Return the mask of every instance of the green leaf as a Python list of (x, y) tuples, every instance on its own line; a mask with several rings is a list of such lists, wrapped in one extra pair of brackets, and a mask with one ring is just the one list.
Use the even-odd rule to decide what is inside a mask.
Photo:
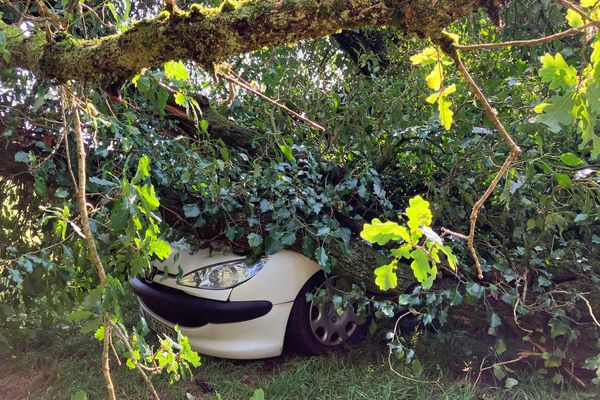
[(437, 63), (439, 58), (439, 54), (438, 50), (434, 47), (428, 47), (419, 53), (410, 57), (411, 62), (415, 65), (428, 65), (433, 63)]
[(169, 79), (184, 80), (189, 80), (189, 75), (182, 61), (170, 61), (165, 63), (164, 67), (165, 77)]
[(411, 252), (411, 255), (414, 260), (411, 264), (412, 271), (415, 277), (421, 284), (424, 289), (429, 289), (432, 285), (437, 273), (437, 268), (434, 264), (430, 263), (429, 257), (427, 253), (421, 248), (417, 248)]
[(296, 241), (296, 233), (294, 232), (288, 232), (281, 237), (281, 241), (283, 245), (289, 246), (293, 245)]
[(371, 224), (366, 223), (363, 228), (360, 234), (361, 237), (371, 243), (376, 243), (383, 246), (391, 240), (397, 240), (402, 239), (405, 241), (410, 241), (410, 235), (405, 227), (401, 226), (394, 222), (388, 221), (383, 223), (378, 219), (376, 218), (371, 221)]
[(505, 341), (502, 339), (498, 339), (496, 340), (495, 349), (495, 353), (498, 355), (502, 355), (507, 349), (507, 347)]
[(375, 282), (381, 290), (387, 290), (395, 288), (397, 285), (398, 280), (396, 275), (395, 270), (398, 264), (398, 260), (392, 260), (389, 264), (385, 265), (379, 267), (374, 270), (375, 277)]
[(290, 162), (295, 161), (295, 159), (292, 153), (292, 150), (290, 146), (284, 145), (279, 145), (279, 147), (281, 151), (286, 157)]
[(543, 66), (539, 69), (539, 74), (543, 82), (548, 83), (551, 90), (562, 89), (567, 90), (575, 87), (577, 83), (577, 70), (572, 66), (568, 65), (560, 53), (557, 53), (554, 57), (550, 54), (543, 55), (540, 60)]
[(66, 319), (71, 322), (77, 323), (83, 320), (87, 319), (91, 316), (94, 315), (91, 311), (87, 310), (80, 309), (73, 312), (69, 315), (68, 315)]
[(130, 183), (135, 184), (141, 181), (146, 177), (150, 177), (150, 158), (147, 156), (142, 156), (138, 162), (138, 165), (136, 173), (134, 177)]
[(163, 260), (169, 257), (172, 251), (170, 245), (165, 241), (159, 238), (155, 238), (150, 241), (149, 247), (151, 254), (156, 255), (159, 259)]
[(87, 392), (83, 390), (78, 390), (78, 391), (74, 393), (71, 397), (71, 400), (86, 400), (88, 399)]
[(106, 186), (111, 187), (116, 185), (114, 182), (104, 179), (96, 177), (90, 177), (89, 180), (90, 183), (94, 183), (94, 184), (102, 186)]
[(426, 98), (426, 102), (430, 104), (434, 104), (438, 99), (439, 97), (443, 96), (447, 96), (455, 92), (456, 92), (456, 85), (454, 84), (448, 85), (450, 86), (445, 87), (443, 91), (439, 91), (432, 94)]
[(184, 216), (187, 218), (194, 218), (200, 215), (201, 214), (201, 210), (199, 208), (197, 204), (187, 204), (183, 206)]
[(54, 196), (60, 198), (65, 198), (67, 197), (69, 193), (65, 188), (59, 187), (59, 189), (58, 187), (54, 193)]
[(328, 264), (328, 260), (329, 258), (326, 251), (324, 247), (320, 247), (316, 250), (315, 255), (316, 259), (320, 266), (324, 268), (327, 268)]
[(492, 312), (489, 322), (491, 328), (495, 328), (501, 325), (502, 323), (500, 318), (498, 314)]
[(450, 247), (448, 246), (439, 246), (439, 249), (446, 255), (449, 266), (455, 271), (456, 271), (458, 262), (458, 258), (454, 255)]
[(399, 248), (392, 249), (390, 252), (393, 257), (398, 258), (404, 258), (408, 259), (412, 257), (411, 256), (410, 253), (412, 249), (412, 245), (410, 244), (405, 244)]
[(264, 392), (262, 388), (261, 388), (254, 390), (252, 397), (248, 400), (265, 400), (265, 396)]
[(571, 331), (571, 329), (568, 323), (564, 321), (556, 319), (551, 319), (549, 323), (548, 324), (551, 328), (551, 336), (553, 339), (560, 336), (564, 336), (567, 337), (567, 336)]
[(431, 72), (426, 76), (426, 82), (428, 87), (436, 91), (440, 90), (443, 79), (443, 69), (441, 63), (437, 62)]
[(109, 226), (113, 231), (118, 232), (125, 228), (128, 223), (130, 215), (130, 211), (127, 205), (122, 203), (118, 203), (112, 211), (111, 213), (111, 217), (109, 222)]
[(265, 251), (267, 255), (271, 255), (276, 253), (283, 249), (285, 247), (277, 237), (272, 234), (269, 234), (266, 239), (265, 244)]
[(249, 233), (247, 237), (248, 243), (250, 246), (250, 247), (254, 248), (259, 247), (263, 242), (263, 237), (255, 233)]
[(544, 103), (540, 104), (534, 108), (534, 111), (539, 114), (536, 118), (536, 122), (546, 124), (552, 132), (556, 133), (560, 132), (562, 126), (566, 126), (571, 124), (576, 120), (573, 114), (573, 110), (575, 107), (575, 100), (570, 94), (565, 96), (554, 96), (550, 98), (548, 103)]
[(507, 389), (511, 389), (519, 383), (519, 381), (513, 378), (509, 378), (511, 377), (507, 378), (505, 382), (505, 386)]
[(571, 187), (571, 179), (568, 175), (561, 173), (557, 173), (554, 175), (558, 184), (564, 187)]
[(568, 23), (571, 27), (580, 27), (584, 25), (584, 23), (583, 19), (580, 14), (571, 9), (568, 9), (565, 17)]
[(208, 129), (209, 125), (208, 121), (205, 119), (201, 119), (199, 123), (201, 131), (206, 134), (208, 133)]
[(441, 125), (447, 130), (450, 129), (453, 121), (453, 117), (454, 113), (450, 108), (453, 103), (444, 96), (440, 96), (438, 103), (438, 111)]
[(423, 235), (419, 228), (423, 226), (429, 227), (432, 222), (432, 214), (430, 208), (429, 202), (425, 201), (419, 194), (409, 200), (409, 207), (405, 211), (408, 218), (409, 219), (407, 224), (413, 233), (417, 235), (419, 238)]
[(24, 151), (20, 151), (16, 153), (15, 152), (14, 159), (17, 162), (26, 163), (30, 162), (29, 156), (28, 153), (22, 152)]
[(184, 106), (186, 102), (186, 98), (185, 94), (181, 92), (177, 92), (175, 95), (175, 100), (176, 104), (180, 106)]
[(146, 210), (151, 211), (155, 210), (160, 204), (158, 199), (155, 194), (154, 186), (149, 184), (145, 184), (145, 185), (141, 187), (136, 185), (133, 186), (140, 197), (142, 204)]
[(560, 160), (566, 165), (570, 167), (575, 167), (580, 165), (584, 163), (584, 161), (574, 154), (569, 152), (565, 153), (560, 156)]

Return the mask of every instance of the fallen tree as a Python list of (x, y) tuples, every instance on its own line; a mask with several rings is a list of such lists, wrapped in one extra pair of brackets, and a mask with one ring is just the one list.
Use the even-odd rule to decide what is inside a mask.
[[(422, 321), (448, 320), (469, 331), (482, 331), (482, 319), (488, 320), (492, 334), (498, 334), (499, 320), (506, 332), (534, 332), (537, 338), (565, 339), (576, 325), (593, 337), (599, 285), (590, 282), (597, 272), (596, 250), (581, 243), (596, 242), (593, 211), (593, 179), (570, 170), (561, 172), (549, 196), (537, 172), (504, 160), (504, 145), (497, 141), (483, 151), (465, 155), (464, 148), (446, 135), (436, 120), (427, 127), (418, 126), (429, 117), (415, 107), (407, 125), (382, 122), (389, 106), (381, 88), (383, 80), (361, 92), (358, 78), (332, 95), (320, 93), (314, 106), (276, 100), (275, 86), (287, 84), (283, 79), (264, 90), (219, 63), (237, 54), (337, 33), (340, 29), (391, 26), (401, 35), (428, 37), (438, 44), (423, 63), (434, 66), (441, 77), (439, 84), (433, 72), (427, 76), (442, 126), (446, 90), (459, 82), (442, 69), (450, 63), (441, 50), (451, 55), (456, 65), (462, 65), (455, 49), (464, 50), (441, 32), (450, 23), (483, 7), (496, 20), (500, 4), (488, 1), (398, 1), (388, 2), (354, 1), (291, 1), (225, 2), (218, 8), (194, 7), (166, 10), (117, 34), (82, 34), (88, 28), (74, 2), (61, 11), (5, 2), (0, 30), (4, 38), (0, 45), (2, 75), (0, 183), (4, 191), (20, 182), (20, 193), (30, 193), (43, 207), (30, 218), (57, 222), (43, 233), (51, 249), (46, 258), (30, 258), (38, 243), (0, 247), (0, 256), (8, 262), (2, 272), (6, 282), (17, 282), (33, 263), (56, 265), (62, 256), (75, 265), (89, 262), (79, 236), (111, 238), (90, 255), (98, 270), (123, 279), (148, 267), (151, 254), (162, 257), (158, 232), (189, 235), (197, 246), (227, 246), (244, 253), (272, 253), (287, 246), (317, 260), (325, 268), (362, 283), (380, 299), (383, 292), (374, 279), (373, 269), (390, 262), (389, 247), (368, 245), (358, 237), (364, 223), (383, 216), (396, 220), (409, 197), (427, 191), (440, 205), (436, 226), (454, 228), (453, 235), (475, 242), (489, 261), (483, 265), (484, 281), (478, 280), (462, 245), (452, 245), (464, 261), (458, 273), (441, 266), (434, 289), (422, 292), (408, 264), (394, 270), (398, 283), (384, 295), (417, 309)], [(190, 79), (183, 64), (167, 63), (174, 59), (189, 60), (232, 84), (217, 86), (211, 96), (227, 94), (224, 107), (197, 94), (202, 89)], [(494, 188), (508, 170), (511, 181), (495, 196), (476, 238), (473, 217), (468, 228), (466, 214), (480, 196), (483, 187)], [(560, 213), (552, 200), (570, 201), (566, 182), (578, 199), (578, 214)], [(573, 262), (561, 271), (545, 271), (544, 267), (560, 265), (554, 240), (569, 250)], [(88, 202), (93, 230), (78, 230), (83, 222), (69, 209)], [(575, 148), (565, 148), (565, 167), (595, 167), (574, 155)], [(538, 157), (528, 129), (521, 129), (519, 138), (527, 143), (528, 157), (534, 165)], [(486, 124), (480, 118), (462, 112), (464, 132)], [(598, 24), (590, 22), (561, 33), (563, 39), (589, 30)], [(501, 210), (509, 207), (506, 193), (516, 194), (519, 203), (509, 216)], [(473, 191), (458, 187), (454, 180), (472, 175)], [(109, 304), (100, 313), (104, 330), (111, 331)], [(408, 104), (416, 90), (390, 92)], [(525, 181), (539, 197), (532, 199), (518, 190)], [(151, 161), (139, 176), (134, 166), (146, 155)], [(353, 95), (365, 100), (366, 111), (352, 107)], [(275, 108), (266, 110), (249, 99), (255, 95)], [(456, 153), (468, 158), (468, 166), (456, 165)], [(506, 163), (494, 182), (493, 164)], [(268, 72), (250, 70), (258, 80), (268, 79)], [(574, 6), (569, 9), (586, 21), (586, 11)], [(494, 109), (484, 107), (501, 133)], [(88, 194), (77, 189), (90, 176)], [(97, 282), (90, 270), (82, 273), (88, 282)], [(566, 124), (546, 119), (551, 130)], [(350, 52), (359, 48), (340, 36)], [(471, 137), (465, 133), (459, 138), (468, 148)], [(150, 204), (160, 201), (160, 219)], [(440, 186), (419, 182), (426, 178), (441, 182)], [(100, 287), (114, 290), (108, 281), (100, 279)], [(461, 201), (447, 201), (461, 189)], [(237, 85), (249, 95), (233, 95)], [(80, 22), (65, 30), (70, 17)], [(473, 79), (468, 90), (478, 93)], [(480, 162), (491, 154), (488, 166)], [(2, 234), (10, 240), (12, 230)], [(469, 236), (456, 232), (470, 230)]]

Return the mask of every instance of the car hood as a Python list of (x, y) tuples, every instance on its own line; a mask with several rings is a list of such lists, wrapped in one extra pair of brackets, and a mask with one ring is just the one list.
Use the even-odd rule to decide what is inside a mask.
[(185, 250), (172, 247), (172, 252), (169, 258), (162, 262), (156, 262), (152, 264), (160, 271), (164, 273), (165, 269), (169, 274), (177, 275), (181, 269), (183, 275), (194, 271), (200, 268), (207, 266), (246, 259), (246, 257), (229, 252), (217, 251), (210, 249), (202, 249), (194, 253), (189, 252), (189, 250)]

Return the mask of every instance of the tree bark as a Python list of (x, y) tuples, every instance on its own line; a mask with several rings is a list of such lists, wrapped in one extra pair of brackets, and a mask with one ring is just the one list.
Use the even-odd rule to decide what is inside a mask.
[(274, 46), (331, 35), (341, 30), (365, 27), (396, 26), (402, 33), (423, 36), (435, 36), (450, 23), (483, 7), (495, 11), (505, 0), (448, 0), (436, 2), (424, 0), (266, 0), (235, 3), (226, 0), (219, 9), (194, 5), (186, 12), (177, 11), (172, 15), (163, 10), (156, 18), (134, 23), (128, 30), (122, 33), (89, 40), (74, 39), (66, 35), (55, 36), (54, 42), (47, 42), (47, 32), (35, 31), (28, 36), (18, 27), (0, 21), (0, 30), (6, 37), (6, 57), (0, 57), (0, 68), (22, 68), (30, 70), (40, 78), (53, 79), (63, 83), (69, 80), (84, 82), (103, 87), (111, 87), (122, 84), (126, 79), (144, 68), (160, 67), (166, 61), (177, 59), (193, 60), (206, 69), (212, 69), (212, 65), (233, 55), (258, 50), (267, 46)]

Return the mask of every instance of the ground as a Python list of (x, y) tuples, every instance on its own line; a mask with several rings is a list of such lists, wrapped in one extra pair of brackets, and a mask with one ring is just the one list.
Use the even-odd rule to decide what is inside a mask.
[[(186, 399), (186, 393), (193, 394), (198, 400), (248, 400), (256, 389), (263, 388), (266, 400), (343, 399), (409, 399), (413, 400), (454, 399), (600, 399), (600, 394), (592, 391), (581, 392), (570, 386), (553, 386), (541, 377), (515, 372), (520, 384), (511, 390), (495, 387), (493, 380), (483, 379), (476, 388), (472, 384), (477, 375), (478, 367), (471, 373), (463, 371), (465, 364), (458, 360), (466, 354), (464, 339), (459, 334), (443, 343), (431, 334), (422, 357), (424, 367), (422, 374), (414, 374), (416, 368), (403, 368), (400, 362), (394, 365), (401, 373), (414, 376), (415, 380), (404, 379), (391, 371), (387, 362), (385, 344), (372, 339), (344, 351), (321, 357), (302, 357), (291, 355), (259, 361), (234, 361), (202, 357), (202, 366), (196, 370), (194, 380), (178, 382), (172, 385), (162, 379), (157, 379), (157, 388), (163, 400)], [(79, 390), (87, 391), (88, 399), (103, 399), (105, 395), (100, 367), (100, 344), (71, 326), (63, 326), (49, 331), (39, 337), (34, 344), (22, 352), (7, 356), (0, 360), (0, 400), (30, 400), (69, 399)], [(142, 381), (135, 372), (112, 364), (118, 399), (147, 399), (148, 395)], [(438, 383), (427, 383), (422, 381), (437, 381), (440, 376)]]

